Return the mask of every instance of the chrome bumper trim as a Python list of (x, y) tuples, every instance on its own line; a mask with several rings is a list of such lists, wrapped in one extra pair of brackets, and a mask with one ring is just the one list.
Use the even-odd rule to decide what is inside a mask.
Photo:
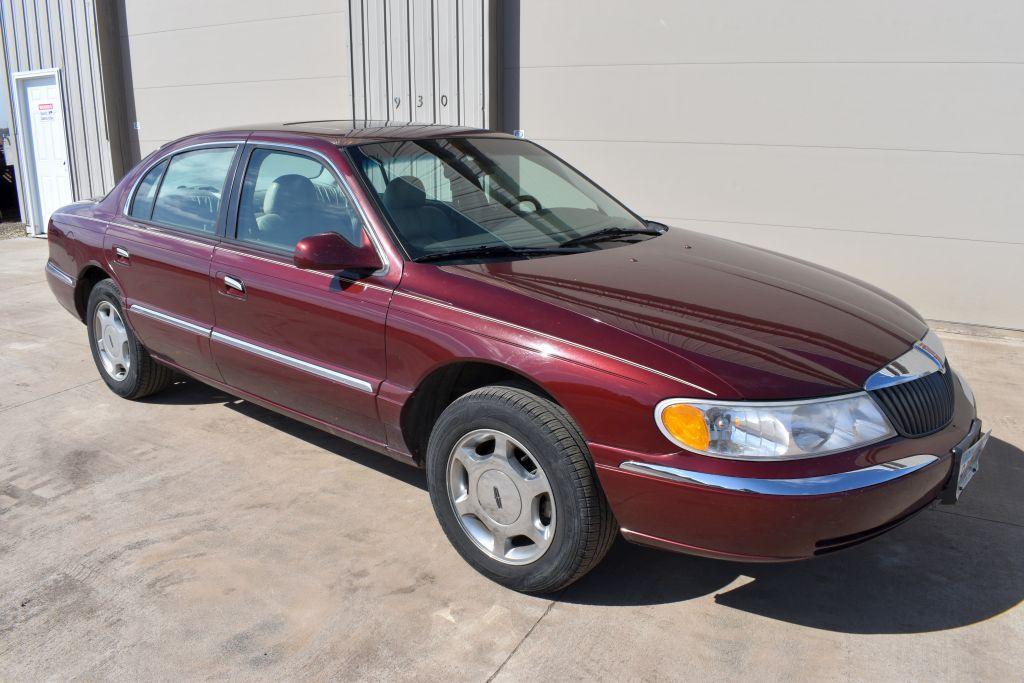
[(65, 273), (55, 265), (52, 261), (48, 261), (45, 267), (46, 271), (65, 284), (71, 287), (74, 287), (76, 281), (71, 276)]
[(338, 383), (368, 393), (373, 393), (373, 388), (371, 384), (363, 380), (293, 357), (214, 331), (211, 335), (211, 338), (233, 347), (253, 354), (288, 366)]
[(209, 336), (211, 333), (211, 328), (204, 327), (176, 317), (136, 304), (131, 304), (128, 311), (133, 312), (201, 336)]
[(674, 482), (728, 491), (779, 496), (810, 496), (836, 494), (886, 483), (921, 469), (939, 460), (938, 456), (920, 454), (861, 469), (828, 475), (791, 479), (767, 479), (738, 477), (691, 471), (654, 464), (629, 461), (619, 464), (622, 470), (654, 477)]

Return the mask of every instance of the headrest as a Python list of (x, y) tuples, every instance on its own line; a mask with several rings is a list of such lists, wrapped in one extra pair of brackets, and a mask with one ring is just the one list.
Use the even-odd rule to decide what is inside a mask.
[(278, 177), (269, 187), (264, 197), (263, 206), (264, 213), (271, 213), (278, 214), (312, 209), (317, 203), (316, 191), (312, 183), (307, 177), (296, 174), (289, 174)]
[(416, 209), (422, 207), (425, 202), (425, 192), (423, 182), (413, 176), (401, 176), (390, 181), (385, 190), (383, 201), (386, 208), (390, 210)]

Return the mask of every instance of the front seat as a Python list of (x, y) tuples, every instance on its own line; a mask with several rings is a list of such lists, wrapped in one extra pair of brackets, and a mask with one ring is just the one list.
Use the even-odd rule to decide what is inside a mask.
[(421, 180), (413, 176), (400, 176), (388, 182), (383, 197), (383, 204), (396, 223), (399, 231), (406, 240), (418, 247), (424, 247), (435, 242), (448, 240), (457, 236), (451, 221), (441, 210), (427, 205), (424, 186)]
[(274, 180), (267, 190), (263, 202), (263, 214), (256, 219), (261, 241), (291, 249), (303, 237), (327, 230), (328, 226), (322, 225), (325, 221), (314, 185), (307, 177), (295, 173), (281, 176)]

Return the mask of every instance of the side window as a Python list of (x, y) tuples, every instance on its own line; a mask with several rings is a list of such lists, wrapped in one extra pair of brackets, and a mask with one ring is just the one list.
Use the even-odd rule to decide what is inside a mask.
[(165, 159), (150, 170), (138, 185), (129, 212), (130, 216), (143, 220), (150, 220), (152, 215), (154, 202), (159, 181), (168, 163)]
[(213, 234), (223, 192), (235, 149), (235, 147), (200, 149), (181, 153), (172, 157), (158, 189), (152, 212), (152, 222), (201, 233)]
[(324, 165), (312, 158), (300, 154), (268, 149), (255, 149), (248, 163), (239, 203), (237, 239), (290, 253), (300, 239), (310, 235), (326, 232), (336, 232), (356, 246), (361, 244), (361, 224), (353, 207), (335, 177)]

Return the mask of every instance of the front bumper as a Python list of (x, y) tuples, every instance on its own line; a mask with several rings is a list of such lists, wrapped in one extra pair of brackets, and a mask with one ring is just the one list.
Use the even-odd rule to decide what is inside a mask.
[[(977, 440), (980, 429), (973, 407), (959, 391), (953, 422), (938, 433), (919, 439), (895, 439), (854, 454), (827, 456), (818, 463), (789, 464), (784, 476), (772, 477), (764, 464), (714, 462), (720, 471), (697, 471), (701, 461), (674, 456), (648, 456), (591, 444), (600, 480), (626, 539), (691, 554), (746, 561), (788, 561), (816, 556), (862, 542), (898, 525), (939, 497), (947, 486), (955, 461), (954, 450)], [(834, 458), (838, 471), (820, 471), (826, 458)], [(812, 465), (820, 470), (801, 472), (797, 468)]]

